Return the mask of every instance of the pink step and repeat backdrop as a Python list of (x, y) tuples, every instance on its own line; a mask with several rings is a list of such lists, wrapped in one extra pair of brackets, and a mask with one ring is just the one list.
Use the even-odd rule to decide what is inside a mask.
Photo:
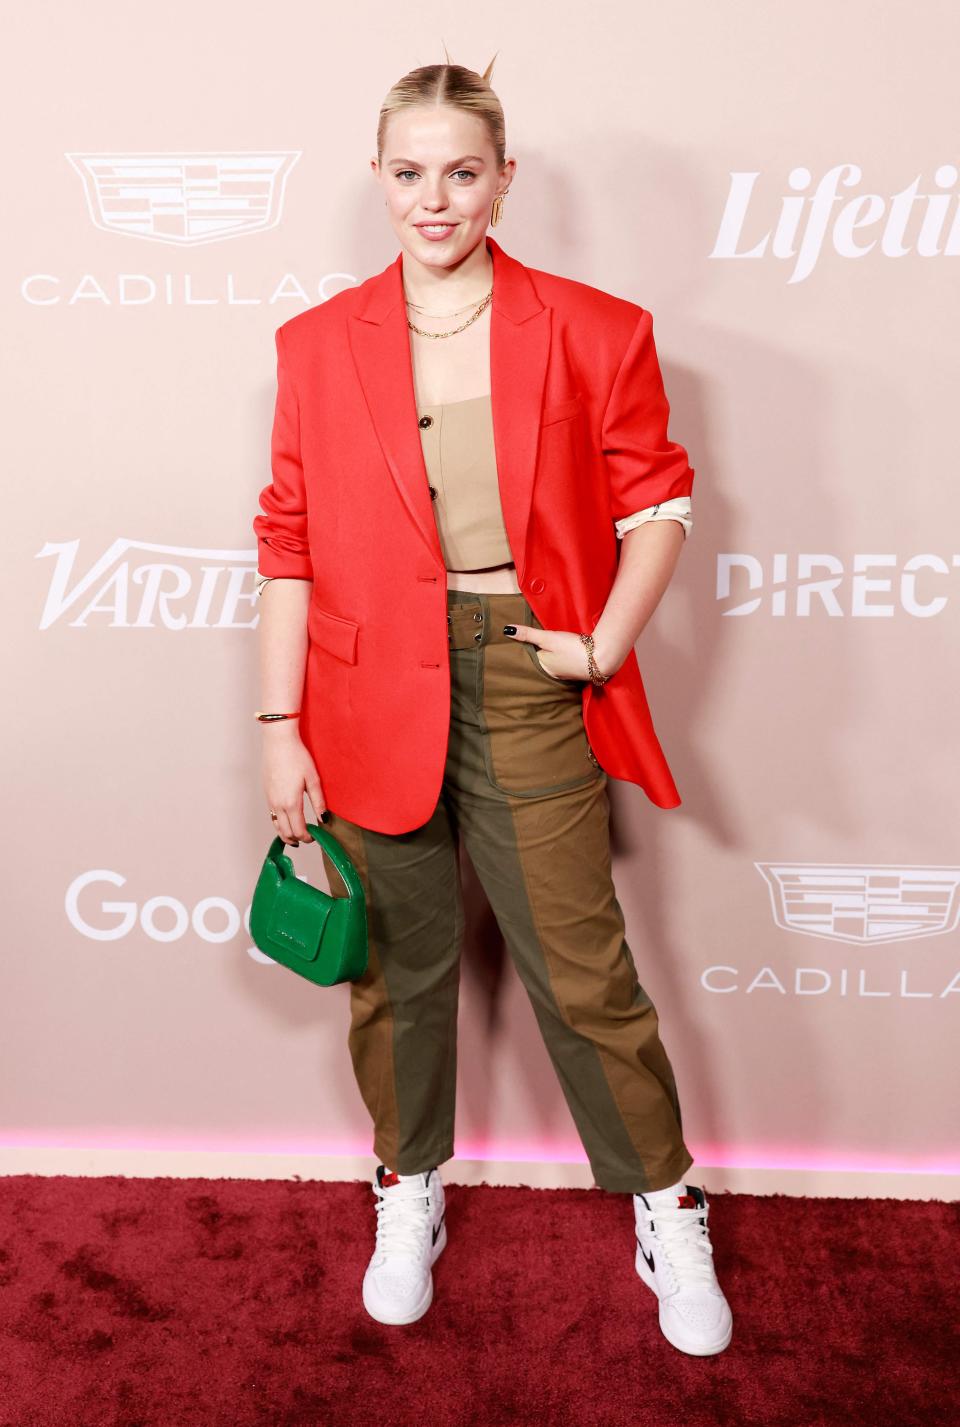
[[(669, 591), (637, 646), (656, 722), (684, 802), (662, 813), (635, 786), (611, 781), (615, 870), (632, 948), (678, 1074), (688, 1140), (701, 1165), (956, 1173), (960, 758), (957, 751), (960, 498), (956, 476), (960, 224), (955, 62), (960, 23), (956, 7), (867, 4), (611, 6), (587, 18), (572, 0), (517, 7), (494, 0), (470, 17), (441, 9), (173, 4), (147, 18), (116, 2), (71, 10), (41, 2), (8, 19), (7, 196), (3, 260), (7, 681), (2, 1143), (5, 1150), (143, 1148), (372, 1156), (369, 1125), (347, 1052), (348, 987), (319, 990), (262, 958), (248, 936), (249, 895), (273, 832), (260, 785), (253, 519), (268, 472), (278, 324), (385, 267), (398, 250), (369, 167), (380, 100), (405, 70), (451, 56), (481, 71), (491, 57), (518, 169), (497, 241), (524, 262), (618, 293), (653, 310), (675, 436), (695, 464), (694, 528)], [(470, 914), (462, 987), (457, 1155), (484, 1159), (586, 1161), (524, 995), (466, 862)], [(319, 852), (298, 850), (298, 869), (322, 882)]]

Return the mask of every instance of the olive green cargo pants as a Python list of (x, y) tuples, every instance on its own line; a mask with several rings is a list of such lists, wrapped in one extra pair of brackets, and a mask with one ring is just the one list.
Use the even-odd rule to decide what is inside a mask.
[[(612, 1191), (639, 1192), (666, 1187), (683, 1177), (694, 1161), (683, 1140), (678, 1094), (653, 1003), (639, 982), (611, 875), (607, 778), (586, 741), (580, 680), (559, 680), (541, 668), (535, 647), (502, 634), (506, 622), (542, 627), (523, 595), (448, 591), (451, 692), (450, 735), (442, 791), (432, 817), (421, 827), (397, 836), (364, 829), (331, 812), (327, 826), (347, 850), (361, 877), (367, 900), (370, 960), (363, 976), (350, 984), (351, 1018), (348, 1042), (358, 1086), (374, 1122), (374, 1153), (392, 1170), (412, 1174), (440, 1164), (454, 1154), (457, 1013), (463, 916), (458, 849), (461, 836), (529, 998), (598, 1186)], [(343, 896), (343, 882), (323, 853), (330, 891)]]

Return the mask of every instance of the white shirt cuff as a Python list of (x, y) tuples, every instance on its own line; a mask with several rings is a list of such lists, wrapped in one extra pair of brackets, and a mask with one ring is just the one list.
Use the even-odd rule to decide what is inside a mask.
[(667, 500), (637, 512), (615, 522), (616, 536), (621, 540), (626, 532), (650, 520), (671, 519), (678, 521), (682, 526), (685, 538), (691, 533), (693, 524), (691, 496), (683, 496)]

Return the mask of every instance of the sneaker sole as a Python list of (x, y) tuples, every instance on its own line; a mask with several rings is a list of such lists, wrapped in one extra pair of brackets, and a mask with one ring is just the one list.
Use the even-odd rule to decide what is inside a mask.
[[(732, 1340), (732, 1322), (728, 1327), (722, 1338), (709, 1342), (679, 1338), (665, 1324), (661, 1314), (660, 1319), (660, 1328), (663, 1335), (675, 1348), (690, 1355), (703, 1356), (716, 1354), (724, 1350)], [(650, 1290), (659, 1301), (659, 1295), (654, 1278), (638, 1244), (635, 1259), (636, 1271), (641, 1280)]]
[(447, 1242), (446, 1222), (444, 1218), (436, 1243), (433, 1247), (431, 1255), (431, 1272), (428, 1278), (426, 1291), (420, 1303), (403, 1315), (391, 1315), (388, 1308), (375, 1310), (367, 1300), (365, 1283), (362, 1291), (363, 1305), (368, 1314), (377, 1321), (392, 1326), (404, 1325), (417, 1321), (426, 1314), (433, 1300), (433, 1285), (432, 1268)]

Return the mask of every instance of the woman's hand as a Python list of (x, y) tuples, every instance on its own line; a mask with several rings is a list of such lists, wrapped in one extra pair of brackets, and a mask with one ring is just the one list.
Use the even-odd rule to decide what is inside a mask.
[(277, 814), (275, 829), (284, 842), (299, 846), (299, 841), (311, 841), (303, 811), (304, 792), (308, 796), (316, 821), (327, 820), (326, 804), (320, 780), (313, 759), (300, 737), (296, 719), (262, 725), (262, 762), (263, 784), (268, 810)]
[[(545, 672), (558, 679), (574, 679), (589, 681), (590, 677), (587, 649), (576, 632), (543, 629), (520, 624), (505, 626), (505, 630), (516, 630), (512, 637), (518, 642), (532, 643), (538, 650), (538, 660)], [(617, 670), (606, 667), (597, 660), (597, 665), (603, 674), (611, 675)]]

